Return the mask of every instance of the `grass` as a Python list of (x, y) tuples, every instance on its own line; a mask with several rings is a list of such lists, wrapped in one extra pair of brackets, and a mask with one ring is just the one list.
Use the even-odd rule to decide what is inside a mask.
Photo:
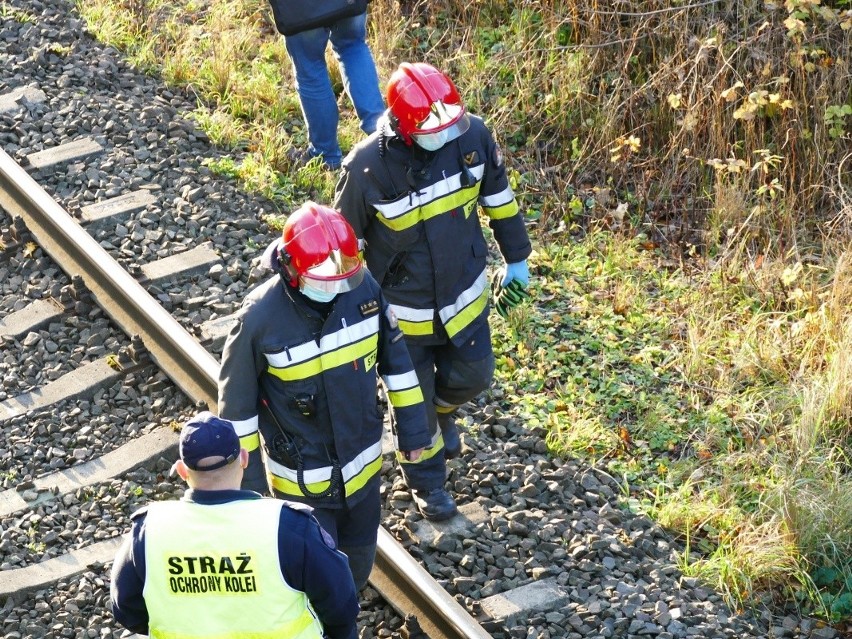
[[(852, 7), (849, 2), (681, 3), (548, 2), (372, 1), (369, 39), (383, 79), (403, 60), (427, 60), (451, 73), (471, 111), (483, 115), (496, 132), (510, 165), (510, 179), (534, 234), (533, 302), (493, 321), (498, 370), (493, 398), (531, 427), (544, 427), (552, 453), (582, 457), (622, 480), (625, 506), (653, 517), (686, 544), (679, 569), (714, 586), (737, 608), (768, 601), (836, 622), (852, 617), (852, 483), (848, 456), (852, 410), (852, 340), (851, 173), (852, 99), (848, 53), (852, 48)], [(199, 97), (194, 116), (215, 143), (231, 154), (209, 165), (279, 204), (283, 214), (308, 198), (330, 203), (336, 176), (317, 165), (296, 167), (288, 152), (306, 143), (287, 53), (274, 32), (265, 0), (178, 1), (94, 0), (78, 4), (93, 34), (122, 50), (138, 66)], [(341, 95), (341, 142), (345, 151), (362, 136), (347, 98)], [(341, 92), (340, 77), (332, 60), (333, 84)], [(3, 17), (25, 20), (3, 4)]]
[(29, 526), (26, 532), (29, 541), (25, 547), (33, 554), (39, 555), (44, 553), (46, 549), (46, 545), (43, 541), (38, 541), (39, 533), (39, 529), (38, 524)]
[[(765, 261), (739, 273), (716, 269), (696, 271), (688, 266), (659, 270), (664, 258), (643, 248), (641, 240), (596, 230), (579, 243), (561, 245), (555, 252), (539, 250), (535, 288), (538, 304), (514, 314), (494, 332), (504, 404), (531, 425), (547, 427), (553, 452), (588, 458), (624, 481), (629, 507), (648, 514), (687, 541), (682, 571), (708, 580), (740, 608), (762, 595), (781, 595), (835, 621), (848, 615), (849, 555), (852, 545), (848, 448), (848, 312), (836, 304), (848, 288), (846, 257), (831, 272), (822, 265)], [(815, 586), (815, 575), (836, 574), (833, 591)], [(509, 354), (516, 344), (518, 357)]]
[(10, 19), (22, 24), (31, 24), (35, 23), (37, 19), (35, 15), (27, 11), (10, 6), (7, 2), (2, 2), (0, 5), (0, 18), (6, 19)]

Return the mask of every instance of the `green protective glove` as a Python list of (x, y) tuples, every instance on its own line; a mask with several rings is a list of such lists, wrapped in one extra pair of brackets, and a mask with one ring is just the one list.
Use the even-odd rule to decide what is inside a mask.
[(495, 309), (500, 316), (506, 318), (510, 309), (530, 298), (530, 294), (520, 281), (516, 280), (510, 281), (505, 287), (500, 285), (504, 275), (502, 271), (498, 271), (492, 278), (492, 288), (493, 304)]

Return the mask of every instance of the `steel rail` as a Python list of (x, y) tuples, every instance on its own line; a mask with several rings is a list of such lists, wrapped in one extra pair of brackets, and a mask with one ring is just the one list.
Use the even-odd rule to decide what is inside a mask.
[(491, 639), (491, 637), (463, 606), (447, 593), (417, 561), (413, 559), (405, 549), (388, 531), (379, 527), (378, 550), (375, 565), (369, 581), (383, 597), (402, 615), (414, 612), (421, 628), (430, 639)]
[[(80, 276), (99, 304), (121, 328), (131, 335), (138, 335), (160, 369), (193, 400), (203, 402), (215, 411), (217, 403), (218, 361), (131, 276), (48, 194), (10, 156), (0, 149), (0, 205), (10, 214), (24, 219), (27, 227), (41, 246), (67, 274)], [(490, 637), (465, 608), (458, 604), (384, 528), (379, 528), (377, 559), (369, 581), (401, 615), (414, 614), (423, 630), (432, 639), (486, 639)]]
[(7, 153), (0, 149), (0, 205), (12, 215), (25, 219), (27, 227), (39, 244), (63, 269), (69, 276), (80, 275), (84, 283), (110, 317), (130, 335), (138, 335), (153, 359), (162, 369), (189, 397), (206, 402), (208, 406), (215, 407), (217, 402), (218, 363), (135, 279), (112, 258), (100, 244), (20, 167)]

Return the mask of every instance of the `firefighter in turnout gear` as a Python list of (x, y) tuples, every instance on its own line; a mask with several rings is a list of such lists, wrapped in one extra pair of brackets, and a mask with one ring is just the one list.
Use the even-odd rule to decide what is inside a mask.
[(488, 322), (490, 288), (486, 270), (488, 249), (479, 218), (479, 208), (487, 217), (505, 264), (498, 286), (527, 286), (529, 279), (527, 260), (532, 248), (516, 199), (508, 182), (502, 155), (484, 121), (467, 112), (451, 79), (430, 65), (402, 63), (390, 78), (387, 88), (388, 109), (376, 132), (354, 147), (344, 161), (334, 203), (365, 242), (364, 256), (369, 270), (381, 286), (405, 336), (429, 412), (432, 439), (424, 461), (406, 475), (417, 506), (426, 517), (436, 520), (450, 518), (456, 511), (454, 500), (444, 488), (446, 477), (445, 459), (459, 455), (461, 447), (454, 412), (490, 385), (495, 367)]
[(268, 498), (239, 488), (248, 457), (231, 423), (205, 411), (185, 423), (179, 439), (179, 459), (172, 468), (190, 486), (181, 500), (156, 502), (132, 514), (132, 529), (115, 557), (110, 580), (111, 607), (117, 621), (129, 630), (156, 638), (184, 639), (249, 636), (258, 639), (357, 639), (358, 599), (346, 558), (304, 505)]
[(430, 442), (425, 404), (402, 334), (378, 284), (362, 264), (357, 240), (351, 227), (337, 211), (309, 201), (287, 218), (281, 238), (269, 245), (261, 261), (277, 273), (247, 296), (224, 346), (219, 381), (219, 413), (233, 422), (250, 457), (243, 487), (312, 505), (316, 517), (347, 555), (357, 588), (364, 586), (373, 566), (380, 516), (380, 471), (382, 463), (383, 413), (376, 394), (378, 372), (396, 416), (396, 444), (403, 471), (418, 465), (421, 453)]

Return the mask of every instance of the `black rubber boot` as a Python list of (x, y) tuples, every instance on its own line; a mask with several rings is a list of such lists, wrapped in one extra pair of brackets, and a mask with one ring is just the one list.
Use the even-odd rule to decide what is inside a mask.
[(426, 518), (433, 521), (442, 521), (450, 518), (457, 513), (457, 508), (454, 500), (450, 494), (442, 488), (427, 490), (416, 490), (412, 491), (414, 500), (421, 514)]

